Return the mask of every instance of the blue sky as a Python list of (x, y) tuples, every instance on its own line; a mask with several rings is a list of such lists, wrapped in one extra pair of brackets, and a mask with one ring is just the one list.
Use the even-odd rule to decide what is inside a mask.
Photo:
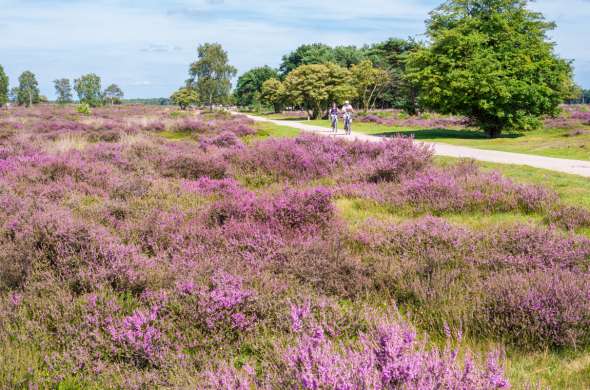
[[(196, 56), (196, 47), (202, 42), (220, 42), (228, 52), (231, 61), (241, 72), (260, 65), (278, 66), (282, 56), (303, 43), (322, 42), (332, 45), (359, 45), (381, 41), (389, 37), (420, 36), (429, 11), (443, 0), (328, 0), (322, 1), (300, 0), (198, 0), (194, 1), (182, 0), (165, 1), (145, 0), (120, 1), (110, 0), (83, 1), (79, 0), (0, 0), (0, 60), (14, 85), (19, 74), (28, 69), (36, 73), (43, 94), (54, 97), (52, 80), (64, 77), (73, 79), (84, 73), (95, 72), (103, 78), (103, 87), (110, 83), (119, 83), (127, 97), (166, 97), (186, 80), (188, 66)], [(531, 5), (559, 25), (551, 36), (558, 43), (557, 50), (562, 57), (575, 60), (576, 82), (590, 89), (590, 46), (587, 41), (590, 0), (539, 0)]]

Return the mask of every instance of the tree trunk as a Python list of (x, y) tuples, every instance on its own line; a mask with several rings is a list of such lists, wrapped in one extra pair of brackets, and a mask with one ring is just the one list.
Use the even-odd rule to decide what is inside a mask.
[(486, 135), (490, 138), (492, 139), (497, 138), (501, 135), (501, 129), (497, 128), (491, 128), (486, 130)]

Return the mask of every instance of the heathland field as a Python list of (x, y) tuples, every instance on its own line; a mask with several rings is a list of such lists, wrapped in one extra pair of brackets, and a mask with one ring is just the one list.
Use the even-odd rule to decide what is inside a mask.
[[(142, 106), (99, 108), (84, 116), (71, 107), (44, 105), (0, 112), (0, 382), (8, 388), (86, 389), (91, 388), (347, 388), (444, 388), (487, 389), (543, 387), (582, 389), (590, 387), (590, 185), (587, 179), (528, 168), (434, 158), (431, 150), (407, 138), (393, 137), (381, 143), (362, 143), (318, 137), (224, 113), (194, 113)], [(540, 139), (572, 140), (530, 153), (588, 159), (588, 152), (569, 150), (580, 139), (587, 140), (587, 123), (568, 129), (569, 138), (550, 131)], [(515, 147), (535, 134), (493, 141)], [(477, 140), (464, 136), (444, 140), (478, 147)], [(441, 140), (442, 135), (422, 137), (414, 130), (415, 138)]]

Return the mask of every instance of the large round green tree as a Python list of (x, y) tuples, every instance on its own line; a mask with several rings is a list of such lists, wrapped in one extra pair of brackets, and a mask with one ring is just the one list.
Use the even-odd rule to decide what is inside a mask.
[(328, 63), (322, 64), (302, 65), (288, 74), (283, 83), (285, 90), (287, 100), (294, 105), (300, 106), (304, 108), (312, 119), (318, 119), (327, 108), (332, 101), (340, 104), (345, 100), (351, 100), (355, 98), (357, 93), (355, 88), (352, 85), (352, 77), (351, 72), (347, 69), (335, 64)]
[(554, 51), (554, 43), (548, 40), (547, 33), (556, 26), (545, 20), (542, 14), (528, 9), (528, 0), (449, 0), (432, 12), (427, 24), (427, 34), (431, 40), (430, 45), (411, 54), (407, 62), (407, 77), (420, 88), (420, 104), (424, 107), (443, 113), (465, 115), (484, 130), (491, 137), (497, 137), (503, 129), (526, 130), (538, 127), (540, 115), (555, 115), (572, 85), (572, 69), (570, 63), (557, 57)]

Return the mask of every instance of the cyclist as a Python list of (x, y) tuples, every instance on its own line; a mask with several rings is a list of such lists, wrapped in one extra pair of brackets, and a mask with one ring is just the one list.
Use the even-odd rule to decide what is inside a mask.
[(329, 114), (331, 122), (331, 126), (333, 133), (337, 133), (338, 120), (338, 116), (339, 112), (337, 105), (334, 101), (331, 108), (329, 111)]
[(344, 115), (344, 128), (347, 135), (351, 135), (352, 125), (352, 115), (354, 112), (354, 110), (352, 106), (349, 101), (345, 101), (345, 103), (343, 107), (342, 106), (342, 111)]

